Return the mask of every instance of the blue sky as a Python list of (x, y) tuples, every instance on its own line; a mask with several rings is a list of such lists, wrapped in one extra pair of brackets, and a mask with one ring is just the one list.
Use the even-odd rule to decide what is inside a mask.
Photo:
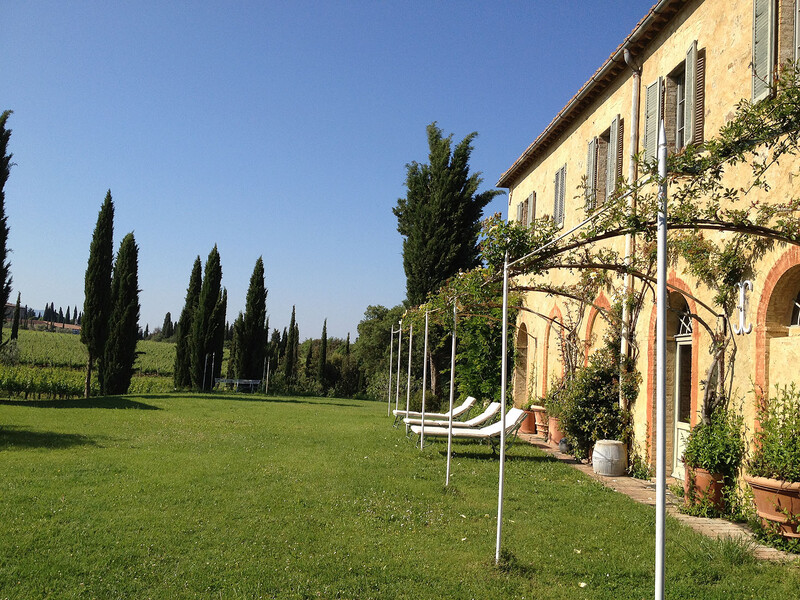
[[(140, 247), (141, 326), (160, 327), (166, 312), (179, 316), (194, 257), (204, 260), (216, 242), (220, 252), (231, 322), (242, 309), (255, 259), (264, 256), (271, 328), (284, 328), (295, 303), (301, 338), (319, 336), (326, 317), (329, 336), (357, 335), (356, 327), (368, 304), (394, 305), (405, 299), (402, 244), (391, 209), (404, 194), (405, 164), (427, 161), (426, 125), (433, 121), (458, 140), (477, 130), (471, 167), (483, 173), (484, 189), (490, 188), (645, 14), (653, 0), (600, 0), (445, 2), (49, 2), (9, 0), (2, 7), (0, 110), (12, 109), (10, 150), (16, 163), (6, 187), (13, 283), (12, 302), (20, 290), (23, 304), (39, 309), (47, 303), (82, 308), (84, 276), (92, 231), (107, 188), (116, 200), (115, 246), (132, 230)], [(507, 196), (501, 195), (486, 210), (506, 214)]]

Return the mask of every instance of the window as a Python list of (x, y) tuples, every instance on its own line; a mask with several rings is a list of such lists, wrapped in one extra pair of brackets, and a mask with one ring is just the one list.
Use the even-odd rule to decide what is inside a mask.
[(643, 143), (645, 160), (651, 160), (656, 157), (657, 151), (659, 124), (662, 119), (663, 87), (663, 79), (659, 78), (657, 81), (647, 86), (645, 90), (645, 117), (644, 136)]
[(536, 196), (535, 192), (532, 192), (527, 199), (521, 202), (517, 206), (517, 216), (516, 220), (521, 224), (522, 224), (526, 227), (530, 227), (535, 219), (535, 208)]
[(553, 220), (558, 227), (563, 227), (565, 219), (565, 212), (564, 208), (566, 176), (566, 163), (556, 172), (554, 184), (554, 201)]
[(609, 128), (599, 136), (590, 140), (588, 148), (586, 188), (586, 211), (591, 211), (597, 206), (604, 204), (613, 194), (616, 189), (617, 182), (622, 174), (622, 138), (623, 132), (622, 121), (618, 114)]
[(753, 36), (752, 59), (752, 98), (754, 102), (767, 97), (771, 94), (773, 73), (776, 59), (776, 21), (775, 0), (753, 0)]
[(772, 93), (776, 67), (790, 61), (800, 59), (800, 36), (798, 32), (800, 25), (800, 2), (796, 0), (754, 0), (753, 5), (752, 89), (752, 98), (754, 102), (767, 97)]
[(668, 77), (662, 78), (647, 87), (645, 93), (645, 132), (643, 140), (645, 159), (650, 160), (656, 157), (659, 121), (664, 118), (667, 148), (671, 152), (681, 151), (686, 145), (703, 143), (704, 136), (704, 113), (705, 49), (698, 50), (695, 40), (686, 52), (686, 59), (671, 72)]
[(526, 217), (524, 222), (527, 227), (531, 227), (536, 217), (536, 193), (535, 191), (531, 193), (526, 202), (527, 206), (527, 212)]

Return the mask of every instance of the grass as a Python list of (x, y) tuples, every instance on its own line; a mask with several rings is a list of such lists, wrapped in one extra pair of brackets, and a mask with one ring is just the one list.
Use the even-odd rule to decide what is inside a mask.
[[(444, 490), (444, 444), (435, 444), (421, 452), (390, 426), (382, 404), (354, 401), (246, 396), (163, 395), (68, 401), (3, 401), (0, 410), (0, 598), (649, 598), (653, 596), (654, 511), (606, 488), (531, 447), (517, 443), (508, 453), (503, 554), (500, 569), (494, 566), (498, 463), (488, 447), (456, 443), (450, 490)], [(670, 519), (667, 531), (667, 598), (792, 598), (800, 587), (798, 568), (753, 561), (748, 548), (705, 539)]]

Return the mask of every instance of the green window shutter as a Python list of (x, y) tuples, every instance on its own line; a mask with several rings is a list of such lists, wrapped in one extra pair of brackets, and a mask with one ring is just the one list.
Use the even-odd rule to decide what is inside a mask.
[(565, 220), (565, 199), (566, 177), (566, 164), (560, 169), (561, 179), (560, 189), (559, 204), (559, 225), (563, 227)]
[(532, 225), (535, 219), (536, 199), (536, 193), (535, 191), (530, 194), (527, 200), (528, 206), (526, 227), (530, 227)]
[(684, 144), (692, 143), (694, 139), (694, 128), (695, 120), (697, 79), (696, 75), (697, 71), (697, 41), (695, 40), (687, 51), (685, 65), (684, 87), (685, 91), (684, 114)]
[(772, 76), (775, 60), (775, 23), (774, 0), (754, 0), (753, 21), (753, 46), (752, 69), (752, 98), (754, 102), (769, 96), (771, 90)]
[(643, 143), (645, 160), (651, 160), (656, 158), (658, 130), (661, 119), (661, 102), (663, 81), (660, 77), (656, 82), (646, 87), (645, 94), (645, 126)]
[(560, 175), (562, 171), (560, 169), (555, 173), (554, 186), (554, 198), (553, 219), (555, 224), (558, 225), (560, 222), (560, 207), (559, 203), (561, 179)]
[(586, 208), (588, 212), (592, 210), (596, 207), (597, 171), (597, 153), (598, 141), (596, 137), (590, 140), (588, 144), (587, 167), (585, 196), (586, 198)]
[(564, 210), (564, 206), (566, 175), (566, 164), (555, 173), (554, 188), (554, 202), (553, 219), (556, 225), (560, 227), (564, 225), (564, 219), (565, 215)]
[(608, 147), (607, 152), (605, 170), (606, 185), (605, 190), (606, 200), (612, 196), (615, 190), (618, 176), (617, 175), (619, 168), (619, 159), (621, 155), (620, 144), (620, 117), (618, 114), (611, 123)]
[(794, 57), (795, 61), (800, 60), (800, 1), (795, 0), (794, 21)]

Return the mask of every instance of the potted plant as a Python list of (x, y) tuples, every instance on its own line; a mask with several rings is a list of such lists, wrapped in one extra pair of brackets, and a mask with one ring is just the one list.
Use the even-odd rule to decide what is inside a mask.
[(758, 515), (766, 527), (785, 537), (800, 538), (800, 444), (800, 391), (793, 385), (780, 389), (776, 388), (776, 399), (762, 402), (758, 411), (759, 426), (754, 436), (754, 450), (747, 465), (748, 476), (744, 478), (752, 489)]
[(523, 409), (528, 416), (523, 422), (520, 431), (524, 433), (529, 433), (543, 435), (547, 434), (547, 415), (545, 407), (532, 400), (523, 405)]
[(560, 419), (566, 392), (566, 387), (563, 381), (552, 386), (543, 399), (543, 403), (545, 408), (548, 419), (547, 438), (548, 443), (556, 448), (559, 448), (559, 442), (564, 438), (564, 434), (560, 427)]
[(723, 488), (731, 483), (741, 464), (744, 452), (743, 425), (742, 417), (723, 408), (716, 410), (709, 420), (695, 426), (690, 432), (682, 459), (686, 468), (684, 482), (685, 502), (687, 506), (709, 505), (719, 512), (724, 510)]

